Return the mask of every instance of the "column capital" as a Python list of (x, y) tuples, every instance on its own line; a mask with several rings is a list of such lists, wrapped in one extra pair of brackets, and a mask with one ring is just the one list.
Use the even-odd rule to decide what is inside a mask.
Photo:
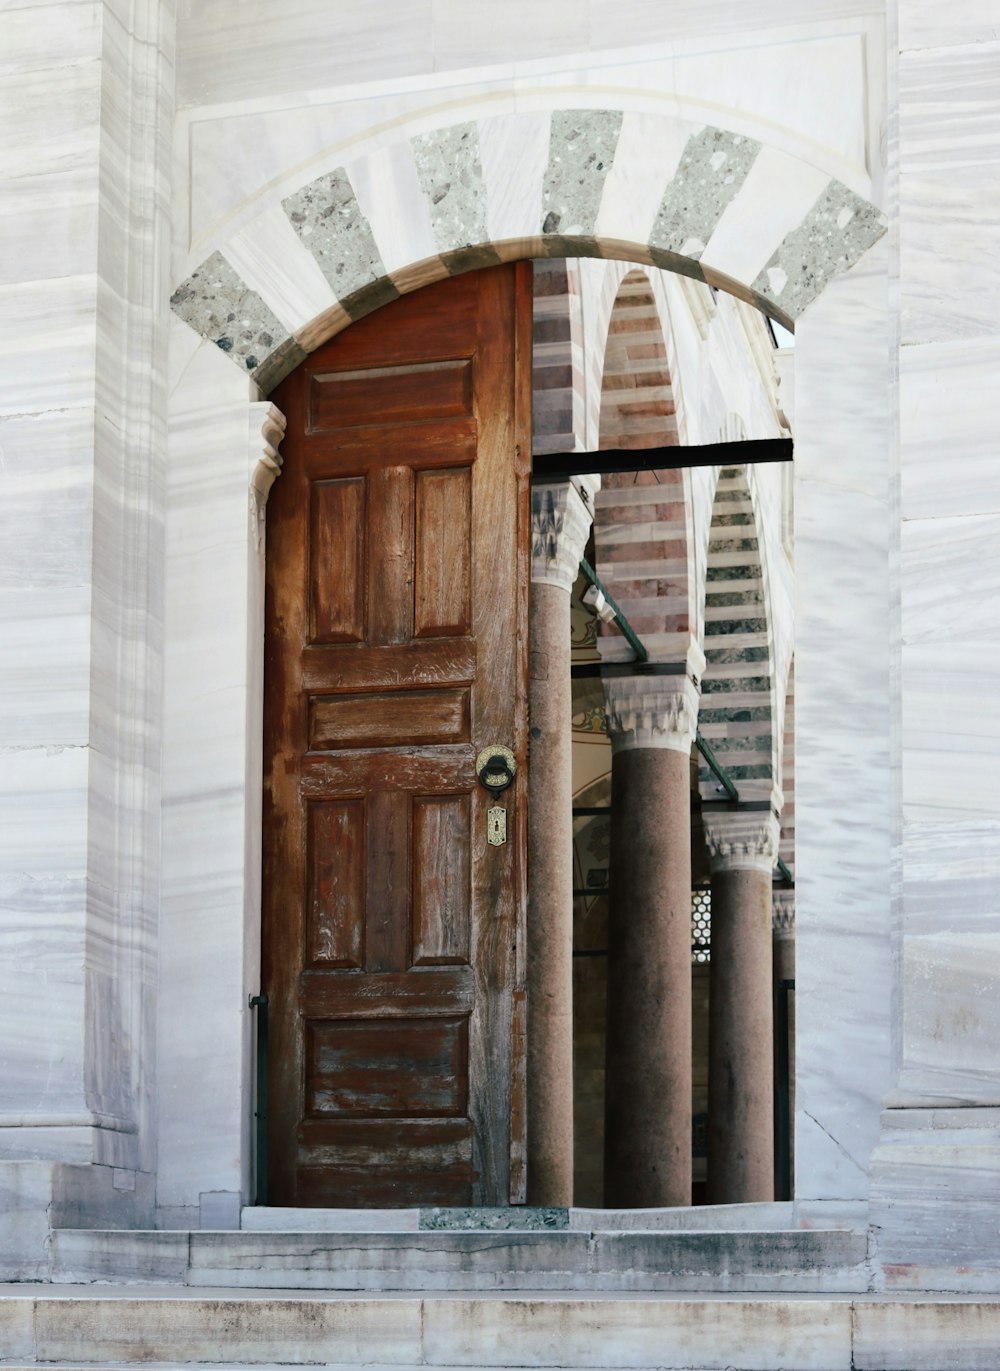
[(773, 891), (772, 896), (772, 929), (775, 939), (790, 939), (795, 937), (795, 890), (791, 888), (780, 888)]
[(593, 518), (593, 498), (590, 486), (575, 480), (533, 486), (531, 496), (531, 580), (533, 584), (551, 584), (570, 592), (579, 572), (579, 565), (587, 543)]
[(704, 829), (712, 873), (734, 870), (755, 870), (771, 874), (778, 854), (779, 824), (777, 817), (772, 812), (736, 810), (730, 811), (703, 813)]
[(605, 678), (603, 682), (605, 695), (608, 729), (613, 752), (641, 749), (669, 749), (689, 754), (697, 728), (699, 689), (688, 675), (679, 674), (675, 676), (628, 676)]

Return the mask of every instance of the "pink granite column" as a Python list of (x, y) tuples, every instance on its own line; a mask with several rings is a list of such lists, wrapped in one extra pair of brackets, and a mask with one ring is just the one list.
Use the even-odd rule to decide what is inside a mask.
[(774, 1199), (774, 1108), (771, 872), (777, 855), (778, 823), (772, 814), (755, 810), (703, 814), (712, 870), (711, 941), (709, 1008), (709, 1055), (707, 1195), (709, 1203), (737, 1203)]
[(571, 674), (570, 595), (589, 534), (595, 477), (576, 482), (536, 486), (532, 493), (532, 539), (530, 631), (529, 884), (527, 939), (528, 1040), (527, 1045), (527, 1198), (532, 1205), (571, 1205), (573, 1196), (573, 1077), (572, 962), (573, 927)]
[(696, 724), (699, 691), (687, 675), (613, 677), (604, 681), (613, 753), (605, 1113), (605, 1204), (609, 1207), (663, 1207), (691, 1204), (691, 932), (690, 755)]

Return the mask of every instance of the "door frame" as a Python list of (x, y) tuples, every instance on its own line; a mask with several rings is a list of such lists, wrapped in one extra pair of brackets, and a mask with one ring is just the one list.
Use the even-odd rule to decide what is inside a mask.
[[(798, 1045), (798, 1191), (807, 1198), (864, 1204), (867, 1193), (867, 1160), (878, 1137), (878, 1102), (892, 1031), (893, 944), (889, 882), (892, 702), (888, 689), (873, 705), (873, 680), (887, 679), (892, 603), (878, 593), (894, 566), (888, 443), (891, 396), (884, 383), (886, 245), (883, 240), (848, 272), (829, 281), (797, 326), (795, 506), (798, 601), (808, 609), (798, 621), (797, 683), (803, 707), (797, 722), (797, 841), (803, 877), (797, 890), (801, 997)], [(247, 1202), (252, 1186), (253, 1048), (249, 998), (260, 986), (260, 724), (263, 696), (261, 639), (265, 490), (274, 473), (280, 416), (213, 341), (191, 344), (190, 329), (177, 323), (181, 370), (171, 398), (164, 731), (162, 996), (159, 1035), (159, 1207), (175, 1227), (197, 1218), (199, 1192)], [(830, 1014), (867, 1044), (864, 1089), (848, 1092), (824, 1051)], [(194, 1003), (212, 1008), (213, 1060), (205, 1073), (200, 1039), (179, 1021), (176, 991), (188, 986)], [(855, 645), (832, 696), (826, 676), (830, 637)], [(849, 1163), (807, 1113), (851, 1131), (859, 1164)], [(830, 914), (830, 892), (843, 891), (846, 869), (853, 873), (850, 898), (836, 919)], [(639, 243), (609, 243), (606, 255), (642, 260)], [(561, 239), (563, 255), (587, 255), (589, 245)], [(205, 1075), (189, 1098), (178, 1086), (195, 1071)], [(203, 653), (206, 620), (216, 632), (211, 661)], [(845, 869), (842, 842), (849, 842), (852, 863)], [(859, 955), (866, 974), (856, 989)]]

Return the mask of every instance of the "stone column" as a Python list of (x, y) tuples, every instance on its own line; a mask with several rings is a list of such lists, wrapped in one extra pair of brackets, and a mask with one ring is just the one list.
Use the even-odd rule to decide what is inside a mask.
[(612, 677), (605, 680), (609, 730), (613, 747), (605, 1127), (605, 1202), (608, 1207), (661, 1207), (691, 1204), (691, 944), (690, 753), (696, 727), (699, 689), (686, 675)]
[(774, 1190), (772, 922), (771, 894), (772, 872), (778, 849), (779, 823), (772, 813), (746, 810), (703, 814), (712, 871), (712, 915), (709, 1014), (708, 1203), (734, 1203), (773, 1200)]
[[(772, 962), (775, 1014), (774, 1059), (775, 1077), (775, 1195), (777, 1199), (791, 1198), (794, 1188), (795, 1041), (795, 993), (784, 996), (781, 987), (782, 983), (795, 980), (795, 890), (791, 888), (777, 888), (772, 893)], [(787, 1052), (788, 1089), (787, 1113), (779, 1097), (782, 1051)], [(781, 1162), (781, 1142), (783, 1134), (787, 1135), (789, 1155), (786, 1175)], [(784, 1026), (780, 1016), (783, 1002), (788, 1010), (786, 1043), (781, 1042)]]
[(527, 1197), (531, 1204), (571, 1205), (573, 1181), (573, 1098), (572, 961), (573, 929), (571, 675), (570, 595), (590, 531), (595, 477), (574, 483), (536, 486), (532, 493), (532, 538), (530, 636), (529, 895), (527, 933), (528, 1042), (527, 1047)]

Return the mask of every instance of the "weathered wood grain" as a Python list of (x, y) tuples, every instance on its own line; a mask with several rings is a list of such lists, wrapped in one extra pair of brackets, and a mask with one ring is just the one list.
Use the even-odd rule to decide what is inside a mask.
[[(264, 985), (272, 1001), (271, 1203), (328, 1204), (506, 1203), (523, 1194), (523, 1003), (515, 1029), (511, 1000), (523, 990), (526, 715), (527, 487), (530, 446), (530, 269), (519, 265), (468, 274), (399, 300), (324, 345), (284, 382), (275, 398), (288, 417), (284, 473), (269, 503), (266, 647)], [(475, 752), (491, 742), (512, 747), (519, 761), (518, 779), (507, 795), (510, 841), (500, 849), (486, 845), (487, 796), (474, 775)]]

